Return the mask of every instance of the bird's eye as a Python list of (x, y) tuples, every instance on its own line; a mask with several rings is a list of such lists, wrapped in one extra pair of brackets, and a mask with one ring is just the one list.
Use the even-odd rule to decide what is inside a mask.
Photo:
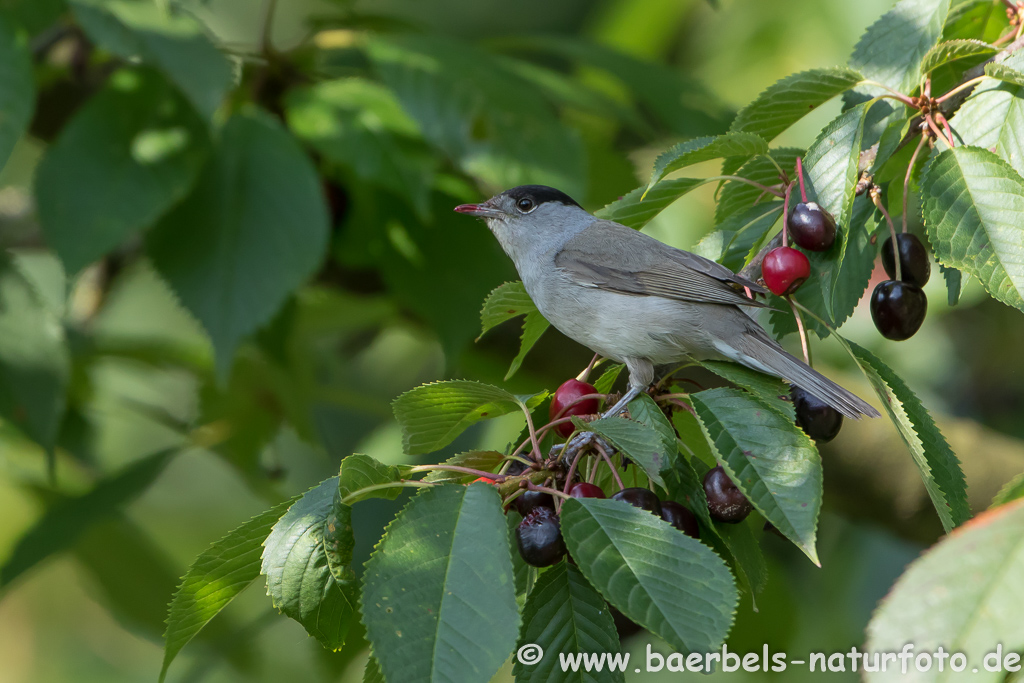
[(536, 207), (532, 199), (524, 197), (518, 201), (516, 205), (519, 210), (524, 213), (527, 213), (531, 211)]

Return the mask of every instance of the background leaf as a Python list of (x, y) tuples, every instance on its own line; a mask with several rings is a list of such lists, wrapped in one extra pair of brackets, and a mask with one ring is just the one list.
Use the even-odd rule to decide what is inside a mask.
[[(977, 669), (971, 677), (980, 681), (1003, 681), (1006, 671), (991, 672), (982, 667), (983, 659), (1000, 644), (1004, 655), (1017, 651), (1024, 645), (1024, 626), (1015, 609), (1024, 597), (1019, 578), (1024, 570), (1024, 502), (1018, 501), (983, 514), (941, 541), (911, 565), (876, 612), (869, 625), (867, 646), (870, 651), (899, 651), (905, 643), (912, 643), (915, 653), (936, 651), (940, 645), (948, 652), (961, 652), (966, 655), (968, 666)], [(949, 670), (944, 674), (933, 667), (927, 672), (915, 672), (914, 680), (925, 681), (947, 680)], [(867, 675), (869, 681), (895, 680), (904, 677), (895, 666), (887, 672)]]
[(745, 392), (736, 389), (720, 388), (693, 393), (691, 397), (702, 427), (718, 462), (759, 512), (818, 565), (815, 543), (822, 494), (822, 475), (820, 457), (811, 439), (786, 417)]
[(488, 681), (514, 649), (520, 624), (505, 524), (499, 496), (492, 486), (480, 483), (467, 486), (441, 486), (423, 490), (397, 515), (366, 565), (362, 601), (363, 622), (384, 676), (390, 681)]
[(520, 644), (537, 644), (543, 648), (544, 656), (540, 663), (528, 667), (516, 660), (513, 671), (517, 683), (571, 681), (599, 683), (625, 681), (623, 672), (563, 672), (559, 665), (559, 653), (574, 655), (578, 653), (616, 653), (620, 651), (619, 638), (607, 604), (601, 596), (587, 581), (577, 568), (567, 562), (560, 562), (542, 574), (528, 596), (523, 614), (523, 628)]
[(203, 124), (191, 107), (154, 72), (121, 70), (112, 77), (105, 88), (78, 112), (48, 151), (37, 172), (35, 187), (40, 219), (48, 242), (61, 258), (68, 273), (75, 273), (123, 242), (131, 234), (149, 227), (186, 195), (196, 179), (209, 149)]
[(35, 87), (32, 77), (32, 66), (30, 54), (26, 42), (18, 39), (14, 24), (0, 13), (0, 113), (0, 170), (3, 169), (15, 145), (27, 128), (33, 114), (35, 97)]
[(1024, 245), (1024, 231), (1020, 227), (1024, 218), (1024, 179), (1005, 162), (990, 151), (974, 147), (957, 147), (936, 154), (925, 169), (922, 184), (924, 199), (924, 216), (930, 241), (940, 262), (976, 277), (991, 295), (1006, 304), (1024, 310), (1024, 261), (1020, 258)]
[(706, 652), (718, 649), (730, 628), (737, 599), (735, 584), (724, 562), (709, 549), (653, 515), (621, 501), (596, 499), (568, 499), (563, 505), (561, 515), (562, 533), (570, 553), (592, 585), (610, 602), (629, 618), (665, 640), (676, 650), (687, 652)]
[(328, 240), (328, 218), (323, 196), (314, 168), (294, 141), (266, 114), (253, 113), (232, 117), (223, 130), (220, 143), (192, 193), (150, 232), (146, 251), (185, 305), (205, 326), (215, 346), (218, 374), (227, 376), (237, 344), (276, 314), (289, 292), (301, 284), (321, 263)]

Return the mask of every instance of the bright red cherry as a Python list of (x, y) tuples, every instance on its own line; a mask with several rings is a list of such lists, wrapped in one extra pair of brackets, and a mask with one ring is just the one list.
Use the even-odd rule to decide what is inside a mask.
[[(575, 401), (585, 395), (598, 393), (593, 385), (574, 379), (570, 379), (562, 384), (556, 391), (551, 401), (549, 415), (551, 420), (561, 417), (592, 415), (597, 413), (599, 408), (599, 400), (595, 398), (586, 399), (570, 406)], [(557, 434), (565, 438), (570, 437), (575, 428), (571, 422), (566, 422), (558, 425), (554, 428)], [(566, 406), (570, 407), (563, 412)]]
[(570, 487), (568, 494), (574, 498), (604, 498), (606, 497), (602, 489), (593, 484), (585, 482), (577, 482)]
[(762, 264), (762, 275), (767, 288), (778, 296), (783, 296), (793, 293), (810, 275), (810, 263), (806, 256), (801, 252), (790, 247), (783, 246), (772, 250), (765, 257)]

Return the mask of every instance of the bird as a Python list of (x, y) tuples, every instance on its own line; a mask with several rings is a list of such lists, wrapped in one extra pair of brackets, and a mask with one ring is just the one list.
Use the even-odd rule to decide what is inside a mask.
[(602, 356), (625, 365), (628, 371), (628, 390), (606, 415), (616, 415), (655, 380), (655, 366), (692, 360), (728, 360), (781, 379), (812, 394), (848, 418), (877, 417), (880, 413), (866, 402), (787, 352), (745, 309), (766, 306), (744, 294), (744, 288), (762, 293), (766, 290), (713, 260), (670, 246), (650, 236), (616, 222), (595, 217), (563, 191), (545, 185), (524, 185), (510, 188), (481, 203), (458, 205), (454, 211), (483, 219), (516, 268), (524, 286), (539, 312), (561, 333)]

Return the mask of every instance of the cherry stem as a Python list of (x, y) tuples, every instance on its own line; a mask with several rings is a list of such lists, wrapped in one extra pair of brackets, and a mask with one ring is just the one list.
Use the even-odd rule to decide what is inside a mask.
[(697, 416), (694, 408), (690, 405), (684, 402), (677, 399), (670, 399), (669, 403), (682, 408), (688, 411), (692, 415), (696, 418)]
[(895, 228), (892, 219), (881, 202), (879, 196), (877, 189), (873, 188), (869, 193), (872, 201), (881, 212), (887, 221), (891, 235), (896, 275), (896, 280), (901, 281), (902, 277), (897, 238)]
[(602, 460), (601, 458), (595, 457), (591, 466), (587, 479), (587, 483), (593, 483), (596, 477), (597, 469)]
[(967, 81), (961, 84), (939, 97), (935, 100), (939, 105), (963, 90), (971, 87), (990, 77), (986, 75), (983, 75)]
[(588, 378), (591, 371), (592, 371), (601, 355), (595, 353), (595, 354), (586, 368), (576, 377), (577, 381), (586, 382)]
[(678, 366), (665, 375), (655, 384), (654, 389), (657, 390), (677, 372), (686, 368), (694, 365), (694, 363), (685, 363)]
[(401, 481), (397, 482), (391, 482), (373, 485), (358, 489), (352, 492), (340, 501), (345, 504), (349, 504), (360, 496), (369, 492), (391, 488), (412, 487), (429, 487), (437, 485), (433, 482), (417, 481)]
[(909, 183), (911, 178), (912, 172), (919, 154), (926, 141), (926, 137), (922, 136), (911, 158), (907, 171), (903, 187), (902, 208), (902, 232), (907, 234), (908, 228), (908, 201)]
[(583, 455), (584, 449), (580, 449), (577, 453), (572, 462), (566, 476), (566, 482), (564, 488), (564, 493), (568, 495), (570, 489), (573, 484), (573, 479), (579, 463)]
[(599, 441), (595, 440), (593, 444), (603, 460), (606, 462), (620, 490), (625, 488), (620, 476), (619, 475), (616, 468), (609, 455)]
[(690, 395), (687, 393), (668, 393), (670, 394), (665, 394), (655, 397), (655, 402), (676, 399), (685, 398), (689, 398)]
[(925, 80), (923, 91), (923, 95), (930, 100), (931, 98), (931, 78), (929, 75)]
[(786, 187), (783, 199), (784, 198), (782, 224), (782, 246), (784, 247), (788, 246), (788, 205), (790, 200), (793, 183), (789, 183)]
[(769, 160), (775, 167), (778, 171), (780, 180), (784, 183), (788, 182), (788, 176), (777, 161), (769, 154), (762, 154), (758, 156), (762, 156)]
[(942, 139), (945, 143), (946, 142), (951, 148), (953, 145), (952, 141), (946, 138), (945, 134), (938, 128), (935, 122), (929, 114), (925, 118), (927, 123), (929, 127), (933, 133), (938, 139)]
[(531, 458), (538, 462), (539, 462), (542, 457), (539, 441), (533, 422), (532, 417), (528, 408), (524, 403), (520, 404), (525, 415), (531, 441), (534, 453), (531, 453)]
[(793, 311), (799, 334), (803, 353), (806, 364), (810, 366), (811, 362), (807, 334), (799, 310), (797, 309), (791, 296), (786, 296), (785, 298), (791, 307)]
[(801, 156), (796, 156), (796, 171), (798, 178), (801, 197), (803, 203), (807, 203), (808, 199), (805, 187), (803, 169)]
[(411, 467), (408, 471), (411, 473), (426, 472), (437, 470), (458, 472), (477, 476), (487, 478), (500, 483), (506, 479), (508, 475), (497, 474), (485, 471), (461, 466), (440, 464), (430, 464)]
[(740, 176), (730, 175), (723, 175), (706, 178), (705, 181), (712, 181), (721, 180), (742, 182), (757, 188), (764, 192), (772, 194), (778, 197), (782, 197), (783, 195), (781, 191), (773, 187), (769, 187), (746, 178)]
[(954, 144), (954, 137), (953, 132), (949, 123), (947, 119), (941, 113), (937, 115), (941, 121), (942, 124), (952, 147)]
[(891, 95), (882, 97), (889, 97), (897, 100), (912, 108), (918, 109), (919, 107), (910, 97), (883, 84), (872, 80), (865, 80), (860, 82), (865, 85), (869, 85), (878, 87), (888, 91)]
[(561, 499), (566, 499), (571, 498), (567, 494), (550, 487), (537, 485), (527, 481), (527, 490), (545, 492)]

